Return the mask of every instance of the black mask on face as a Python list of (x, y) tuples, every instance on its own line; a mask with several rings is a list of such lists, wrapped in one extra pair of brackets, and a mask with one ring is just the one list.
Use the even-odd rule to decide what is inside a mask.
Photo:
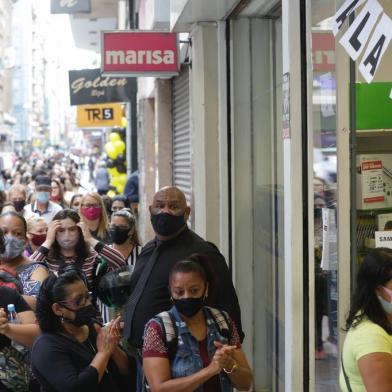
[(18, 212), (22, 211), (26, 203), (25, 200), (16, 200), (18, 201), (14, 201), (13, 204), (15, 208), (16, 211)]
[(317, 219), (321, 218), (322, 216), (322, 209), (320, 208), (315, 208), (314, 211), (314, 218)]
[(181, 314), (187, 317), (191, 317), (198, 313), (198, 312), (205, 304), (205, 298), (204, 296), (197, 298), (173, 299), (172, 300), (174, 305)]
[(180, 215), (178, 216), (166, 213), (162, 213), (158, 214), (151, 214), (151, 221), (154, 231), (158, 234), (164, 236), (169, 236), (174, 234), (177, 232), (186, 224), (184, 215)]
[(82, 327), (81, 326), (90, 324), (92, 319), (94, 319), (96, 315), (96, 310), (93, 304), (91, 304), (76, 310), (73, 310), (68, 308), (63, 305), (66, 309), (71, 310), (76, 313), (75, 314), (75, 319), (70, 319), (63, 317), (65, 321), (78, 327)]
[(128, 232), (129, 234), (130, 229), (125, 229), (117, 227), (115, 228), (109, 229), (109, 232), (111, 240), (116, 244), (123, 244), (129, 237)]

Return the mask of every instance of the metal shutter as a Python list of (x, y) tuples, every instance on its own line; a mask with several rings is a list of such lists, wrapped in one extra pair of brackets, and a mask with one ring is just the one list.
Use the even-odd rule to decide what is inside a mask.
[(173, 123), (172, 127), (173, 131), (173, 185), (181, 189), (185, 194), (189, 206), (191, 204), (192, 186), (191, 153), (190, 109), (189, 88), (189, 66), (183, 66), (180, 75), (172, 79), (172, 119)]

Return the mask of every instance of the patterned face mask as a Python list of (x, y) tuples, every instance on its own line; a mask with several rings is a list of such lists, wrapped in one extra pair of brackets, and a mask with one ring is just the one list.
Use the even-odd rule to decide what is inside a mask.
[(13, 236), (8, 235), (4, 237), (5, 243), (5, 250), (3, 254), (2, 255), (2, 259), (5, 260), (11, 260), (16, 258), (20, 256), (23, 252), (25, 248), (25, 242), (23, 239), (19, 239)]

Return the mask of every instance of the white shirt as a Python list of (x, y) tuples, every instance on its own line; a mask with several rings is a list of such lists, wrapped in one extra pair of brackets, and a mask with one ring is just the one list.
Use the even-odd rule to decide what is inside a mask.
[(26, 220), (34, 216), (43, 218), (47, 224), (49, 224), (57, 213), (58, 212), (62, 210), (62, 207), (59, 205), (50, 201), (49, 200), (47, 208), (44, 212), (40, 212), (37, 208), (37, 205), (35, 201), (34, 204), (29, 204), (24, 207), (24, 211), (23, 215)]

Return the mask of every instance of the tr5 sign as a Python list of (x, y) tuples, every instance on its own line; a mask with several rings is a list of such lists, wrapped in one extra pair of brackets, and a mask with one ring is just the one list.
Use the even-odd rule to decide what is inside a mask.
[(164, 32), (128, 31), (103, 31), (101, 44), (102, 52), (102, 74), (112, 76), (154, 76), (156, 77), (177, 75), (179, 69), (178, 46), (177, 34)]
[(121, 126), (122, 114), (122, 106), (119, 104), (112, 104), (108, 104), (96, 105), (81, 105), (77, 106), (77, 125), (79, 128), (100, 127), (106, 127)]

